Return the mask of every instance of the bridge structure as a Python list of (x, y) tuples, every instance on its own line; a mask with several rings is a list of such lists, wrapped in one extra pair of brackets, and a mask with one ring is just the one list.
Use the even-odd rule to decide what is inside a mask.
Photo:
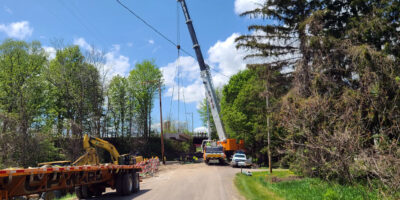
[(201, 146), (203, 140), (209, 139), (208, 138), (208, 134), (205, 132), (199, 132), (197, 133), (193, 133), (192, 138), (193, 136), (193, 144), (196, 146)]

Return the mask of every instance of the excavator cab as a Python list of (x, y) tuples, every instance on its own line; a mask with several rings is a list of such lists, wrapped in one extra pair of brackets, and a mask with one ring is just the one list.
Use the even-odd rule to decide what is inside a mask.
[(124, 155), (120, 155), (118, 159), (118, 164), (121, 165), (132, 165), (136, 164), (136, 157), (134, 155), (128, 154), (122, 154)]

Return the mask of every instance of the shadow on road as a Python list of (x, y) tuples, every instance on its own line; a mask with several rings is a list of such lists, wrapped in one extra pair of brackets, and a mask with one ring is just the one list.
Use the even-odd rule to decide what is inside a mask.
[(222, 167), (231, 166), (227, 163), (222, 163), (224, 164), (218, 163), (211, 163), (211, 162), (207, 165), (210, 166), (215, 166)]
[(114, 199), (123, 200), (131, 200), (150, 191), (152, 190), (148, 189), (143, 189), (145, 190), (141, 190), (137, 193), (125, 196), (121, 196), (119, 195), (115, 192), (111, 192), (103, 194), (101, 197), (93, 198), (91, 199), (102, 200)]

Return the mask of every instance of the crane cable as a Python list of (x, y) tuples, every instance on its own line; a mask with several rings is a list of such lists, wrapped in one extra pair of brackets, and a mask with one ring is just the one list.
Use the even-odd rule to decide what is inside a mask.
[[(119, 0), (116, 0), (117, 2), (118, 3), (127, 10), (133, 15), (141, 21), (147, 26), (163, 38), (170, 43), (170, 44), (179, 49), (184, 53), (189, 56), (190, 56), (194, 58), (197, 58), (181, 47), (166, 36), (163, 34), (153, 26), (150, 24), (136, 13), (132, 10), (129, 8)], [(230, 77), (210, 67), (211, 70), (227, 78), (231, 78)], [(180, 11), (178, 10), (177, 10), (178, 12)], [(179, 7), (178, 8), (179, 10)]]

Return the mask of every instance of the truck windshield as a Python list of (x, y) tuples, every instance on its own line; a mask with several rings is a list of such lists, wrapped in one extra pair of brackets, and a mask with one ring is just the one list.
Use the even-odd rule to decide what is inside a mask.
[(223, 152), (223, 148), (221, 147), (206, 147), (206, 153), (222, 153)]

